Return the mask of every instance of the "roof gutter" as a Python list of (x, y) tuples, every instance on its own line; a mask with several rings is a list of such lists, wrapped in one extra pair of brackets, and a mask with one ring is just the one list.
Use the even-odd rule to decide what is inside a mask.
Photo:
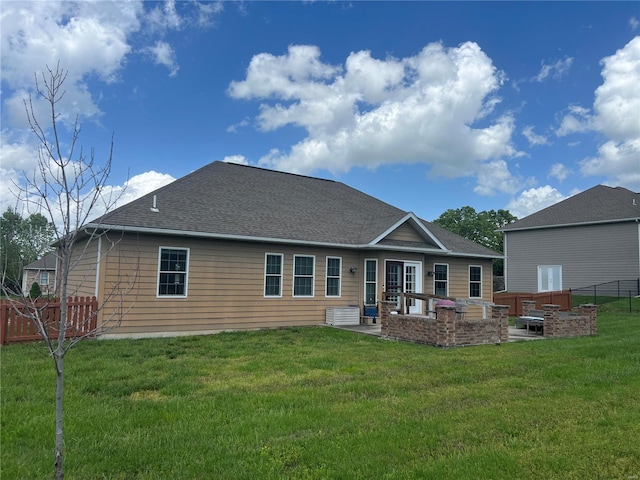
[(579, 226), (590, 225), (605, 224), (618, 223), (630, 222), (634, 221), (636, 222), (640, 221), (640, 217), (632, 217), (630, 218), (617, 219), (611, 220), (607, 220), (588, 222), (571, 223), (551, 225), (537, 226), (515, 228), (507, 229), (503, 228), (496, 230), (504, 233), (508, 233), (514, 231), (532, 230), (547, 229), (565, 227)]
[[(219, 234), (178, 230), (152, 228), (90, 223), (83, 227), (84, 232), (88, 235), (95, 235), (97, 230), (108, 230), (119, 231), (127, 233), (140, 233), (162, 235), (190, 237), (191, 238), (206, 238), (222, 240), (229, 240), (253, 242), (261, 242), (322, 247), (354, 249), (401, 251), (411, 252), (428, 253), (451, 256), (483, 258), (502, 258), (502, 257), (482, 254), (462, 253), (456, 253), (446, 249), (406, 247), (402, 246), (380, 245), (374, 243), (360, 244), (349, 244), (325, 242), (318, 242), (303, 240), (248, 236), (241, 235)], [(89, 232), (93, 229), (93, 233)]]

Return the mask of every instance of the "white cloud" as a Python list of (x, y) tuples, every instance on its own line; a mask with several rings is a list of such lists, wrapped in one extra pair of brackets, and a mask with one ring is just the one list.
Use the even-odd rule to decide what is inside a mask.
[(607, 183), (638, 190), (640, 183), (640, 44), (640, 36), (637, 36), (626, 45), (610, 56), (601, 60), (603, 83), (596, 89), (592, 113), (589, 109), (577, 106), (570, 107), (570, 112), (563, 119), (557, 134), (561, 136), (572, 133), (593, 130), (605, 135), (608, 139), (599, 146), (597, 155), (580, 160), (580, 172), (586, 176), (605, 176)]
[(162, 65), (168, 68), (170, 72), (169, 76), (173, 77), (176, 76), (179, 69), (177, 62), (175, 51), (173, 49), (167, 42), (161, 41), (157, 41), (154, 46), (147, 47), (143, 50), (153, 59), (156, 64)]
[(572, 133), (583, 132), (592, 129), (592, 118), (590, 110), (576, 105), (570, 105), (567, 109), (569, 113), (562, 118), (561, 124), (555, 134), (560, 137), (568, 135)]
[[(149, 171), (133, 176), (122, 185), (105, 186), (103, 195), (108, 199), (113, 201), (118, 200), (112, 208), (117, 208), (145, 195), (153, 191), (174, 181), (176, 179), (168, 174), (153, 171)], [(103, 214), (104, 210), (96, 212), (94, 216), (98, 216)]]
[(564, 180), (573, 173), (572, 170), (567, 167), (561, 163), (553, 164), (549, 172), (548, 177), (552, 177), (556, 178), (560, 181)]
[(554, 188), (547, 185), (542, 187), (528, 189), (522, 192), (519, 197), (510, 201), (505, 208), (518, 218), (522, 218), (543, 209), (567, 198)]
[(501, 193), (513, 194), (524, 185), (524, 181), (520, 178), (512, 175), (508, 168), (507, 163), (503, 160), (495, 160), (482, 165), (479, 169), (477, 175), (477, 186), (473, 189), (478, 194), (486, 196), (492, 196)]
[(405, 163), (423, 163), (429, 165), (433, 174), (452, 177), (473, 174), (487, 161), (519, 154), (510, 142), (515, 123), (510, 115), (504, 115), (489, 123), (485, 117), (482, 127), (475, 125), (476, 121), (488, 115), (500, 101), (495, 94), (502, 84), (504, 77), (475, 43), (467, 42), (456, 48), (447, 48), (438, 43), (429, 44), (414, 57), (374, 59), (368, 51), (352, 52), (341, 67), (321, 62), (319, 49), (314, 46), (290, 46), (287, 53), (281, 56), (264, 53), (253, 56), (244, 81), (231, 82), (228, 94), (234, 98), (259, 99), (263, 102), (257, 119), (260, 129), (273, 130), (290, 124), (306, 129), (307, 137), (284, 152), (275, 149), (258, 161), (260, 165), (287, 171), (308, 173), (324, 167), (334, 173), (345, 172), (356, 165), (374, 168), (382, 164)]
[(567, 74), (573, 62), (573, 57), (567, 57), (563, 60), (558, 60), (550, 64), (545, 64), (543, 61), (541, 69), (537, 76), (535, 77), (535, 81), (542, 82), (550, 77), (556, 80), (560, 79)]
[[(4, 105), (20, 105), (24, 96), (24, 87), (34, 85), (34, 72), (42, 72), (47, 64), (54, 69), (58, 60), (69, 75), (65, 83), (66, 95), (59, 107), (60, 113), (75, 117), (75, 112), (89, 117), (99, 114), (99, 109), (87, 89), (84, 77), (92, 75), (105, 82), (117, 82), (119, 72), (126, 57), (132, 49), (126, 38), (141, 27), (138, 18), (142, 10), (141, 2), (120, 3), (110, 2), (5, 2), (1, 18), (2, 79), (13, 93), (4, 92)], [(23, 123), (24, 109), (11, 108), (2, 116), (10, 125)]]
[(629, 20), (629, 25), (632, 31), (633, 30), (637, 30), (640, 25), (640, 21), (635, 17), (631, 17)]
[(547, 137), (540, 135), (535, 134), (533, 130), (534, 130), (534, 126), (525, 126), (522, 131), (523, 136), (527, 139), (530, 145), (548, 145), (549, 143)]
[[(212, 25), (214, 17), (224, 10), (221, 3), (181, 2), (179, 12), (174, 1), (166, 1), (162, 8), (145, 9), (145, 2), (138, 0), (124, 2), (102, 1), (52, 1), (3, 2), (0, 20), (0, 48), (2, 52), (2, 66), (0, 73), (3, 83), (3, 103), (2, 120), (3, 126), (24, 127), (24, 109), (21, 101), (29, 95), (25, 88), (34, 86), (34, 73), (45, 71), (47, 65), (54, 69), (58, 61), (69, 74), (65, 83), (66, 96), (58, 106), (59, 113), (73, 119), (77, 113), (86, 118), (97, 118), (101, 114), (97, 99), (87, 89), (87, 78), (95, 78), (105, 83), (119, 82), (121, 72), (129, 56), (136, 53), (151, 54), (153, 61), (168, 67), (170, 76), (176, 75), (178, 67), (175, 51), (169, 43), (156, 37), (170, 30), (175, 30), (194, 25), (205, 27)], [(146, 33), (135, 37), (137, 42), (149, 42), (133, 48), (133, 36), (141, 32)]]
[(640, 36), (637, 36), (613, 55), (602, 60), (603, 67), (602, 74), (604, 81), (595, 91), (594, 111), (595, 115), (594, 126), (597, 130), (603, 132), (612, 140), (623, 141), (640, 138)]
[(579, 162), (581, 174), (589, 176), (605, 176), (608, 183), (614, 186), (624, 186), (634, 191), (640, 191), (640, 136), (639, 138), (623, 142), (608, 141), (599, 147), (597, 156), (593, 157), (587, 158)]

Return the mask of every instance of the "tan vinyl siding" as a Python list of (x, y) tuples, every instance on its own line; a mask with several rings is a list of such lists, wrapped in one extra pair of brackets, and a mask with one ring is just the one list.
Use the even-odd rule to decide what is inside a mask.
[(640, 272), (639, 262), (638, 225), (634, 222), (568, 227), (507, 232), (506, 237), (507, 271), (507, 287), (508, 291), (534, 292), (538, 290), (537, 266), (542, 265), (562, 265), (562, 285), (564, 289), (582, 287), (605, 282), (638, 278)]
[[(468, 297), (468, 267), (470, 263), (483, 266), (483, 300), (491, 300), (491, 261), (427, 256), (417, 253), (385, 251), (360, 251), (349, 249), (319, 248), (260, 243), (127, 234), (108, 254), (103, 241), (103, 256), (100, 266), (100, 286), (99, 303), (105, 302), (99, 321), (122, 314), (121, 323), (111, 334), (152, 334), (212, 331), (321, 324), (325, 322), (327, 307), (356, 305), (362, 307), (364, 300), (364, 259), (376, 259), (378, 263), (378, 300), (382, 300), (385, 278), (385, 260), (422, 262), (422, 292), (433, 292), (432, 277), (427, 277), (427, 271), (433, 269), (433, 261), (448, 263), (450, 267), (450, 295)], [(187, 279), (187, 296), (178, 298), (157, 297), (159, 247), (190, 249)], [(293, 297), (293, 267), (294, 255), (315, 256), (314, 297)], [(282, 297), (264, 297), (265, 257), (267, 253), (283, 255)], [(84, 272), (76, 272), (74, 279), (77, 290), (92, 296), (96, 274), (97, 245), (93, 245), (83, 259)], [(341, 257), (341, 297), (326, 297), (326, 257)], [(350, 272), (351, 267), (358, 269), (354, 274)]]
[[(359, 266), (357, 252), (343, 251), (335, 249), (319, 249), (240, 242), (151, 237), (138, 241), (129, 237), (119, 245), (119, 253), (131, 258), (139, 258), (139, 271), (135, 289), (128, 294), (127, 301), (133, 304), (115, 333), (146, 332), (166, 332), (235, 329), (298, 325), (310, 325), (324, 323), (327, 306), (358, 305), (361, 294), (358, 287), (358, 275), (349, 273), (349, 266)], [(160, 246), (178, 248), (189, 248), (188, 295), (184, 298), (156, 298), (157, 282), (158, 254)], [(314, 297), (292, 297), (294, 254), (315, 256)], [(284, 253), (282, 298), (264, 297), (264, 260), (267, 253)], [(325, 269), (327, 256), (342, 256), (341, 298), (325, 297)], [(116, 263), (119, 255), (111, 254), (109, 258), (106, 274), (107, 285), (117, 283), (119, 268)]]
[[(493, 298), (492, 263), (491, 259), (472, 259), (456, 257), (438, 257), (428, 256), (426, 266), (427, 270), (434, 271), (434, 264), (447, 264), (449, 267), (449, 297), (466, 299), (469, 298), (469, 265), (482, 266), (482, 297), (476, 299), (481, 301), (492, 302)], [(434, 293), (435, 277), (426, 277), (426, 285), (427, 293)], [(482, 313), (482, 307), (476, 306), (470, 306), (468, 311), (469, 315), (478, 315)]]
[(67, 296), (95, 296), (96, 277), (98, 257), (98, 239), (90, 240), (86, 239), (76, 243), (72, 254), (68, 279)]
[(424, 238), (412, 226), (407, 223), (404, 223), (395, 230), (385, 237), (385, 240), (401, 241), (418, 242), (424, 242)]

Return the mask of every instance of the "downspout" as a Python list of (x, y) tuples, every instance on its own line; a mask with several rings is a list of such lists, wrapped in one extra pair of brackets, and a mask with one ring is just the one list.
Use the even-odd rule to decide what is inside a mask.
[(507, 273), (508, 269), (507, 236), (506, 232), (503, 232), (503, 247), (504, 265), (503, 269), (504, 281), (504, 290), (508, 292), (508, 277)]
[(101, 264), (101, 254), (102, 234), (98, 238), (97, 254), (96, 273), (95, 282), (94, 295), (97, 300), (99, 293), (100, 270)]
[[(638, 278), (640, 279), (640, 218), (636, 218), (635, 220), (638, 228), (638, 233), (637, 237), (638, 243)], [(640, 295), (640, 288), (639, 286), (639, 292), (638, 292)], [(639, 281), (640, 284), (640, 280)]]

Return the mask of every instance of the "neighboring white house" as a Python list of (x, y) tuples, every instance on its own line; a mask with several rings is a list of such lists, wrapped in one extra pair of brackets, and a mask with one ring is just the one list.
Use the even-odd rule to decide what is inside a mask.
[(611, 281), (640, 279), (640, 194), (621, 187), (599, 185), (508, 225), (500, 229), (504, 234), (505, 274), (506, 289), (513, 292), (540, 292), (579, 288)]

